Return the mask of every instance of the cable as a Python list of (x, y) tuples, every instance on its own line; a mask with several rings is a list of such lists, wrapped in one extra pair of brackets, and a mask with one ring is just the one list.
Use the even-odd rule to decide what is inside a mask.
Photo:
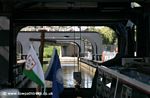
[[(79, 33), (80, 31), (80, 41), (79, 54), (79, 59), (81, 55), (81, 26), (79, 26), (79, 31), (80, 29)], [(81, 71), (81, 62), (79, 62), (78, 72), (79, 71)]]
[[(74, 45), (74, 73), (75, 71), (75, 44), (72, 44)], [(75, 31), (74, 32), (74, 43), (75, 43)], [(75, 30), (75, 28), (73, 29)]]

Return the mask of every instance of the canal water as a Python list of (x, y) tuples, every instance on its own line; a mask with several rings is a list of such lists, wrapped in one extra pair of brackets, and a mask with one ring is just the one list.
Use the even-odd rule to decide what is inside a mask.
[[(76, 86), (76, 81), (74, 80), (73, 73), (76, 72), (81, 72), (81, 78), (82, 76), (81, 83), (81, 88), (91, 88), (93, 76), (94, 75), (91, 68), (87, 65), (85, 67), (85, 65), (83, 66), (80, 62), (80, 66), (78, 66), (78, 65), (74, 63), (70, 63), (66, 64), (62, 63), (64, 64), (61, 64), (63, 73), (63, 76), (64, 88), (74, 88), (75, 84)], [(28, 86), (28, 88), (36, 88), (37, 86), (35, 83), (31, 82)], [(50, 81), (45, 81), (46, 83), (46, 87), (51, 88), (52, 86), (52, 82)]]

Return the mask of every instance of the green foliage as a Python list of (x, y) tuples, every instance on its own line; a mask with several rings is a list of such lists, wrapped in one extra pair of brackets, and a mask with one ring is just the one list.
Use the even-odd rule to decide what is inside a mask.
[[(44, 46), (44, 52), (43, 57), (46, 58), (51, 58), (53, 51), (54, 46), (51, 46), (47, 44)], [(59, 46), (55, 46), (56, 50), (57, 48), (58, 54), (59, 55), (60, 55), (60, 51), (61, 47)]]
[(46, 58), (50, 58), (52, 54), (52, 48), (48, 46), (49, 47), (44, 47), (44, 52), (43, 57)]
[(103, 26), (98, 28), (92, 27), (91, 27), (86, 30), (90, 31), (93, 31), (98, 32), (102, 35), (103, 39), (103, 43), (106, 44), (114, 44), (116, 40), (116, 35), (114, 30), (109, 27)]
[[(50, 61), (51, 56), (52, 58), (53, 50), (54, 46), (48, 45), (50, 44), (45, 44), (44, 47), (44, 54), (43, 52), (44, 61), (48, 61), (48, 65)], [(56, 50), (57, 48), (58, 54), (59, 55), (60, 55), (61, 47), (59, 46), (55, 46)], [(48, 66), (45, 64), (43, 64), (43, 71), (46, 72)]]
[(71, 29), (71, 26), (51, 26), (49, 27), (51, 31), (67, 31)]

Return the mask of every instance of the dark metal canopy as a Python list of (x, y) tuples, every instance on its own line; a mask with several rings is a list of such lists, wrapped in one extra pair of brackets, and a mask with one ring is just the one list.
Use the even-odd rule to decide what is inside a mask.
[(0, 11), (5, 12), (9, 12), (21, 10), (28, 9), (42, 9), (40, 8), (45, 9), (67, 9), (71, 8), (75, 9), (84, 8), (101, 8), (99, 9), (104, 10), (108, 9), (106, 10), (112, 9), (116, 10), (120, 9), (124, 9), (129, 7), (131, 2), (136, 2), (142, 5), (143, 6), (148, 7), (150, 2), (150, 0), (0, 0)]
[(9, 13), (13, 15), (14, 22), (18, 24), (25, 25), (28, 23), (28, 25), (40, 25), (44, 24), (44, 25), (48, 24), (55, 25), (63, 22), (64, 24), (69, 25), (67, 24), (73, 25), (72, 22), (76, 22), (79, 25), (84, 22), (85, 25), (88, 25), (90, 22), (93, 26), (95, 23), (100, 24), (105, 24), (109, 23), (110, 24), (115, 22), (115, 23), (120, 21), (123, 22), (128, 20), (135, 13), (132, 13), (131, 2), (136, 2), (140, 4), (144, 9), (148, 9), (149, 7), (150, 0), (102, 0), (0, 0), (0, 12)]

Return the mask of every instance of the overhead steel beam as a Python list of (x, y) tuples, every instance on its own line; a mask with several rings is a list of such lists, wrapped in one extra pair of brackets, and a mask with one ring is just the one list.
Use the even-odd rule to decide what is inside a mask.
[(108, 10), (106, 11), (101, 11), (97, 9), (76, 9), (72, 10), (31, 10), (20, 12), (14, 13), (14, 23), (19, 24), (37, 25), (41, 24), (41, 26), (44, 22), (44, 25), (49, 24), (57, 24), (61, 23), (60, 25), (62, 25), (62, 23), (65, 25), (65, 23), (70, 25), (74, 23), (75, 25), (75, 23), (79, 25), (81, 24), (79, 23), (84, 23), (86, 25), (90, 24), (103, 23), (112, 23), (122, 21), (124, 21), (130, 17), (129, 13), (128, 11), (124, 11), (120, 12), (119, 10), (117, 11)]

